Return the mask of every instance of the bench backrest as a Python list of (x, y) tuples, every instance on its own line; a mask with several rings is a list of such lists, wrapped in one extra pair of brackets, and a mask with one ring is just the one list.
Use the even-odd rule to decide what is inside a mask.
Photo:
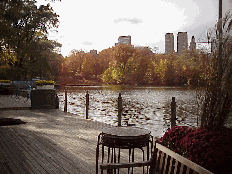
[[(212, 172), (211, 172), (182, 156), (174, 152), (160, 144), (156, 142), (155, 145), (155, 149), (154, 153), (153, 160), (155, 163), (156, 164), (151, 165), (151, 173), (155, 173), (155, 170), (162, 174), (189, 174), (193, 173), (193, 174), (197, 173), (202, 174), (212, 174)], [(154, 169), (153, 165), (154, 166), (156, 167)]]

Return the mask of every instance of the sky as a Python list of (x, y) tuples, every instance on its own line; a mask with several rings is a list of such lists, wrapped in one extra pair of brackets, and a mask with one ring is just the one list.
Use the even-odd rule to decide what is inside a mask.
[[(132, 45), (139, 46), (148, 46), (152, 48), (156, 48), (157, 52), (164, 53), (165, 47), (165, 33), (169, 32), (174, 34), (174, 49), (177, 50), (177, 32), (188, 32), (188, 43), (194, 34), (196, 41), (206, 41), (206, 34), (207, 30), (214, 27), (218, 19), (218, 0), (116, 0), (63, 0), (54, 2), (43, 0), (37, 0), (37, 5), (50, 3), (55, 13), (59, 15), (59, 24), (58, 33), (54, 32), (49, 32), (49, 39), (55, 40), (62, 44), (61, 53), (64, 57), (69, 55), (72, 49), (81, 50), (88, 52), (93, 49), (97, 50), (99, 52), (104, 49), (114, 46), (118, 41), (118, 36), (131, 36)], [(222, 0), (225, 1), (232, 1), (230, 0)]]

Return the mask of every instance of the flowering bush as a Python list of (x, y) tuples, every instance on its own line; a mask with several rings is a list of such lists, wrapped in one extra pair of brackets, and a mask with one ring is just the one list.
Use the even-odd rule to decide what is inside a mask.
[(35, 82), (37, 86), (38, 85), (40, 86), (45, 85), (53, 85), (56, 83), (54, 81), (50, 80), (39, 80)]
[(183, 154), (183, 152), (181, 148), (180, 149), (181, 145), (180, 143), (181, 141), (188, 133), (193, 131), (192, 129), (187, 126), (178, 126), (174, 127), (167, 132), (166, 132), (162, 138), (158, 140), (158, 142), (167, 147), (171, 150), (172, 150), (177, 153), (182, 154)]
[(232, 168), (231, 164), (232, 158), (232, 136), (225, 135), (221, 133), (217, 132), (211, 132), (201, 128), (196, 129), (183, 126), (174, 127), (167, 132), (165, 134), (158, 142), (192, 161), (214, 173), (222, 173), (224, 174), (232, 172)]
[(0, 80), (1, 83), (10, 83), (10, 80)]

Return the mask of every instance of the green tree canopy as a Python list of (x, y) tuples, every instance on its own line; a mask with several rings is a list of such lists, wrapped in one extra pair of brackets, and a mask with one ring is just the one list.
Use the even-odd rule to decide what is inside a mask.
[[(50, 29), (54, 27), (58, 27), (58, 16), (52, 9), (49, 4), (38, 7), (36, 5), (36, 0), (2, 0), (0, 3), (0, 54), (4, 55), (6, 52), (10, 54), (14, 53), (16, 59), (9, 64), (14, 71), (17, 71), (21, 79), (28, 75), (30, 63), (39, 62), (43, 64), (44, 60), (48, 54), (52, 52), (54, 48), (61, 45), (53, 41), (49, 41), (47, 38), (47, 35)], [(9, 56), (9, 59), (13, 56)]]

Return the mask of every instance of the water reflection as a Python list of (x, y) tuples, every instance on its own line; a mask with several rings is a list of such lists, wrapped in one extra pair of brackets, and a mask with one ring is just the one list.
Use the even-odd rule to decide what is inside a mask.
[[(87, 90), (90, 96), (89, 118), (93, 120), (104, 122), (113, 125), (117, 125), (117, 116), (118, 112), (117, 107), (118, 94), (121, 93), (123, 101), (122, 120), (122, 126), (133, 125), (146, 128), (150, 130), (154, 136), (160, 137), (170, 126), (171, 101), (172, 97), (176, 97), (177, 111), (177, 125), (184, 125), (197, 126), (197, 119), (196, 114), (197, 110), (195, 90), (184, 87), (143, 87), (116, 85), (110, 85), (108, 86), (89, 86), (67, 87), (68, 93), (68, 111), (84, 118), (85, 118), (85, 97)], [(64, 100), (64, 89), (60, 89), (58, 93), (60, 101), (60, 109), (63, 110)]]

